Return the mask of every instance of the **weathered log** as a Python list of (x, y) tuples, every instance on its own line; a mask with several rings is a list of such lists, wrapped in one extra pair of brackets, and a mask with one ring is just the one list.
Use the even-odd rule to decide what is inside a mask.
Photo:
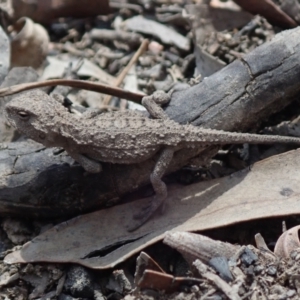
[[(197, 85), (185, 90), (180, 90), (173, 93), (171, 103), (165, 110), (171, 118), (181, 123), (191, 123), (205, 127), (234, 131), (246, 131), (257, 127), (260, 122), (264, 121), (272, 114), (279, 111), (300, 96), (300, 45), (299, 41), (300, 29), (296, 28), (279, 34), (270, 42), (263, 45), (247, 55), (241, 60), (237, 60), (220, 71), (205, 79)], [(51, 149), (44, 149), (41, 145), (27, 141), (17, 143), (10, 143), (7, 148), (1, 149), (0, 178), (0, 213), (40, 217), (57, 217), (77, 214), (110, 205), (124, 195), (149, 182), (149, 175), (155, 163), (155, 157), (141, 164), (131, 165), (123, 165), (103, 164), (103, 172), (99, 174), (85, 174), (82, 168), (74, 163), (65, 153), (57, 154)], [(190, 158), (200, 153), (205, 158), (211, 157), (215, 152), (216, 148), (206, 147), (196, 151), (186, 150), (178, 152), (169, 169), (169, 173), (187, 164)]]

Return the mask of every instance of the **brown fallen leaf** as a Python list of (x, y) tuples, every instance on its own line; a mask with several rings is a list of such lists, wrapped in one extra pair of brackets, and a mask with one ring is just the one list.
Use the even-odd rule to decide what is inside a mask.
[(136, 264), (136, 268), (134, 280), (135, 285), (138, 286), (140, 281), (141, 281), (144, 274), (145, 270), (149, 270), (165, 274), (164, 270), (160, 267), (158, 263), (147, 254), (146, 253), (142, 251), (137, 258)]
[(142, 290), (145, 289), (152, 289), (160, 291), (164, 291), (166, 293), (172, 293), (176, 291), (181, 290), (185, 287), (192, 286), (196, 284), (200, 284), (203, 282), (201, 279), (188, 277), (175, 277), (169, 274), (159, 272), (151, 270), (145, 270), (141, 279), (138, 284), (138, 288)]
[(253, 14), (258, 14), (264, 17), (271, 23), (284, 28), (290, 28), (297, 27), (297, 23), (289, 16), (270, 0), (234, 0), (234, 3), (235, 2), (239, 5), (245, 10)]
[(299, 24), (300, 20), (300, 5), (299, 1), (295, 0), (290, 0), (288, 1), (283, 1), (280, 5), (281, 10), (283, 11), (294, 20)]
[(227, 177), (210, 181), (197, 183), (189, 186), (169, 186), (168, 207), (165, 214), (155, 216), (148, 223), (130, 234), (126, 229), (132, 220), (132, 216), (140, 210), (147, 200), (136, 201), (81, 216), (56, 226), (41, 234), (30, 242), (26, 243), (20, 251), (15, 251), (5, 257), (5, 263), (34, 262), (72, 262), (96, 269), (102, 269), (112, 267), (148, 246), (164, 238), (166, 231), (200, 231), (256, 219), (300, 213), (299, 201), (300, 197), (299, 173), (300, 163), (300, 149), (266, 159), (249, 168)]
[(109, 0), (88, 0), (84, 1), (70, 0), (37, 0), (33, 1), (23, 0), (11, 0), (11, 3), (13, 11), (13, 17), (15, 20), (21, 17), (26, 16), (38, 22), (43, 24), (47, 23), (51, 23), (53, 19), (57, 19), (61, 17), (73, 17), (82, 18), (94, 16), (101, 14), (105, 15), (110, 12), (109, 4)]

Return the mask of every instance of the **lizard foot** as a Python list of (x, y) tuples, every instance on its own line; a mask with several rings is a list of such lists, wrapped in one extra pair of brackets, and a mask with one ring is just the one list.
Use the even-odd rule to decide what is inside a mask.
[(154, 196), (154, 198), (148, 202), (148, 204), (141, 209), (141, 211), (133, 216), (133, 220), (137, 220), (132, 222), (134, 223), (126, 229), (130, 232), (134, 231), (140, 227), (148, 221), (157, 210), (159, 210), (161, 214), (162, 213), (164, 212), (165, 208), (165, 202), (163, 198), (161, 197)]

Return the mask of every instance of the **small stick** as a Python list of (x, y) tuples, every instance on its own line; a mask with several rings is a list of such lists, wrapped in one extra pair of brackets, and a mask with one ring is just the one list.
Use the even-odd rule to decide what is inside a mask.
[[(118, 76), (116, 80), (113, 84), (114, 87), (118, 87), (123, 81), (125, 77), (131, 68), (138, 59), (144, 52), (147, 48), (149, 43), (147, 39), (144, 39), (139, 48), (131, 59), (127, 65)], [(104, 98), (103, 103), (104, 107), (105, 106), (109, 105), (109, 103), (112, 97), (112, 95), (108, 95)]]
[(101, 93), (110, 95), (130, 100), (136, 103), (141, 103), (142, 98), (146, 95), (140, 93), (136, 93), (124, 90), (119, 88), (113, 87), (103, 84), (82, 80), (58, 79), (53, 79), (55, 80), (50, 80), (38, 82), (28, 83), (16, 85), (0, 89), (0, 97), (2, 97), (14, 94), (28, 90), (49, 86), (58, 86), (56, 85), (68, 86), (76, 88), (88, 90)]
[(207, 266), (198, 259), (193, 263), (200, 275), (204, 278), (205, 278), (211, 282), (219, 289), (231, 300), (241, 300), (241, 298), (235, 290), (234, 287), (231, 286), (217, 275), (210, 271)]

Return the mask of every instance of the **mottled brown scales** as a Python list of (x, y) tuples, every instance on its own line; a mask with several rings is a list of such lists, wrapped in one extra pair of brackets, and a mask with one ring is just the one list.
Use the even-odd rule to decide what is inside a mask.
[(159, 105), (167, 103), (170, 98), (166, 93), (156, 92), (151, 96), (143, 98), (143, 104), (153, 118), (153, 120), (136, 111), (124, 111), (100, 114), (88, 112), (80, 116), (71, 113), (58, 101), (38, 89), (19, 96), (8, 103), (5, 109), (8, 120), (13, 126), (30, 138), (48, 147), (63, 147), (87, 172), (101, 172), (101, 162), (107, 162), (123, 164), (131, 164), (141, 162), (152, 157), (159, 152), (159, 158), (150, 177), (151, 182), (156, 193), (150, 204), (142, 214), (138, 216), (139, 222), (133, 226), (133, 230), (146, 222), (157, 208), (163, 206), (167, 193), (166, 187), (161, 179), (167, 168), (175, 152), (183, 148), (192, 147), (198, 147), (205, 144), (258, 143), (272, 143), (276, 142), (300, 144), (300, 138), (227, 132), (197, 127), (190, 125), (181, 125), (169, 119)]

